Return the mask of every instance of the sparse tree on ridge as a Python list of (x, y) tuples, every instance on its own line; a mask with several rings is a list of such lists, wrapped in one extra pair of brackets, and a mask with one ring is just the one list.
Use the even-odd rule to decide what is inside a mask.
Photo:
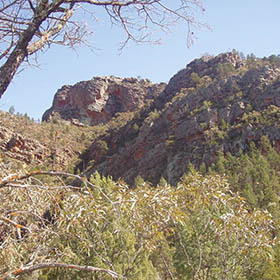
[(138, 43), (149, 42), (156, 42), (157, 40), (152, 34), (154, 30), (161, 30), (168, 31), (173, 24), (181, 21), (185, 22), (188, 28), (188, 32), (187, 36), (188, 44), (192, 43), (193, 37), (192, 27), (202, 25), (196, 19), (194, 15), (197, 10), (204, 11), (201, 0), (188, 1), (188, 0), (165, 1), (161, 0), (121, 0), (117, 1), (111, 0), (0, 0), (0, 59), (1, 63), (0, 70), (0, 99), (6, 90), (18, 69), (23, 62), (27, 61), (30, 56), (54, 44), (73, 47), (86, 43), (86, 37), (91, 33), (87, 28), (91, 23), (86, 24), (79, 20), (79, 18), (85, 18), (79, 12), (87, 12), (91, 17), (94, 20), (96, 10), (102, 7), (112, 23), (121, 27), (126, 35), (122, 48), (129, 41), (134, 41)]

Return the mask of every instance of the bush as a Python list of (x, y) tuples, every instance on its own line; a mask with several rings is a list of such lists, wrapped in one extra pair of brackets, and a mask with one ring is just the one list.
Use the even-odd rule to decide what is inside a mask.
[[(194, 171), (189, 175), (185, 175), (176, 187), (166, 185), (155, 188), (145, 184), (132, 190), (124, 182), (116, 183), (110, 178), (103, 177), (96, 173), (88, 180), (77, 175), (53, 172), (38, 172), (2, 179), (0, 191), (1, 206), (0, 227), (1, 234), (0, 269), (2, 278), (20, 276), (25, 270), (29, 271), (24, 279), (107, 279), (118, 278), (146, 280), (157, 279), (194, 279), (197, 274), (207, 274), (210, 279), (262, 279), (264, 266), (268, 269), (276, 266), (273, 248), (277, 241), (273, 235), (274, 223), (270, 215), (265, 211), (248, 209), (245, 200), (230, 191), (230, 186), (222, 177), (213, 175), (204, 177)], [(61, 182), (70, 176), (82, 182), (80, 189)], [(45, 269), (31, 273), (32, 269), (43, 265)], [(64, 269), (50, 268), (51, 263), (55, 267), (64, 263)], [(50, 219), (44, 220), (47, 209)], [(22, 185), (21, 189), (14, 186), (15, 182)], [(100, 270), (90, 272), (86, 271), (85, 266), (89, 269)], [(31, 179), (36, 176), (36, 180)]]

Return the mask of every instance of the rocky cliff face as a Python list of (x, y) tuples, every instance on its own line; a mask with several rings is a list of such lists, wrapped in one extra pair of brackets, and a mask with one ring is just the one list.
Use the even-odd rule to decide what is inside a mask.
[[(228, 53), (213, 57), (204, 57), (189, 64), (172, 78), (166, 87), (149, 107), (145, 107), (134, 119), (117, 131), (113, 130), (106, 135), (97, 139), (81, 157), (82, 162), (77, 168), (86, 167), (85, 171), (88, 175), (96, 170), (105, 175), (112, 175), (115, 179), (122, 178), (131, 183), (138, 174), (156, 184), (162, 176), (171, 184), (175, 184), (188, 168), (188, 164), (191, 163), (198, 167), (204, 162), (209, 167), (219, 152), (236, 154), (240, 151), (246, 151), (252, 141), (257, 144), (262, 135), (267, 135), (275, 146), (280, 148), (280, 61), (273, 62), (268, 59), (258, 59), (250, 58), (242, 60), (236, 53)], [(105, 144), (108, 149), (103, 149)]]
[(123, 79), (112, 76), (106, 77), (96, 77), (89, 81), (80, 82), (72, 86), (63, 86), (55, 95), (52, 107), (45, 112), (42, 118), (43, 121), (48, 121), (54, 116), (58, 116), (62, 119), (72, 121), (74, 120), (91, 125), (95, 125), (101, 123), (106, 123), (119, 112), (124, 112), (133, 111), (140, 108), (150, 99), (154, 99), (165, 87), (165, 83), (157, 84), (153, 84), (148, 80), (132, 78), (127, 78)]

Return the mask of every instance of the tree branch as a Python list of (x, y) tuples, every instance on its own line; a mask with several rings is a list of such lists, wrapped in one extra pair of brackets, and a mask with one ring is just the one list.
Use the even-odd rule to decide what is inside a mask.
[(19, 229), (24, 229), (28, 231), (29, 232), (30, 232), (32, 231), (28, 228), (20, 224), (16, 223), (10, 219), (2, 216), (0, 216), (0, 220), (4, 221), (6, 223), (10, 224), (15, 227)]
[[(86, 37), (92, 32), (88, 32), (87, 24), (80, 20), (69, 21), (72, 15), (78, 13), (78, 9), (74, 10), (75, 5), (85, 10), (84, 6), (90, 7), (94, 14), (97, 7), (103, 8), (107, 13), (112, 23), (120, 26), (126, 37), (120, 48), (120, 51), (130, 41), (137, 43), (161, 43), (160, 38), (153, 38), (154, 27), (163, 31), (170, 31), (170, 26), (180, 20), (186, 23), (188, 27), (187, 42), (192, 42), (193, 34), (190, 29), (194, 26), (203, 26), (199, 22), (195, 20), (193, 7), (204, 11), (200, 0), (179, 0), (175, 1), (153, 0), (54, 0), (0, 0), (1, 5), (0, 10), (0, 40), (1, 50), (0, 59), (5, 61), (0, 68), (0, 98), (4, 93), (21, 65), (24, 61), (28, 60), (28, 56), (33, 54), (47, 45), (60, 44), (74, 48), (74, 46), (82, 44), (86, 45)], [(77, 20), (83, 17), (76, 17)]]
[(69, 19), (73, 14), (73, 10), (71, 9), (67, 11), (66, 12), (65, 14), (58, 24), (43, 34), (43, 36), (38, 40), (29, 46), (27, 48), (28, 54), (30, 55), (34, 53), (43, 47), (48, 41), (51, 37), (59, 33), (64, 27)]
[(108, 274), (113, 278), (120, 279), (125, 279), (124, 277), (113, 271), (108, 269), (106, 269), (90, 266), (83, 266), (71, 264), (59, 263), (42, 263), (40, 264), (33, 265), (31, 266), (23, 267), (13, 271), (10, 275), (5, 276), (2, 278), (0, 278), (2, 280), (7, 280), (11, 278), (9, 277), (17, 276), (21, 275), (25, 273), (30, 273), (36, 270), (39, 270), (49, 268), (56, 268), (73, 269), (81, 271), (92, 272), (100, 272)]
[(82, 181), (83, 181), (83, 178), (81, 176), (65, 172), (46, 171), (36, 170), (38, 171), (33, 171), (23, 175), (14, 175), (8, 176), (2, 180), (0, 180), (0, 188), (2, 188), (8, 185), (9, 184), (14, 183), (21, 180), (27, 179), (33, 176), (38, 175), (60, 176), (71, 177), (78, 179)]

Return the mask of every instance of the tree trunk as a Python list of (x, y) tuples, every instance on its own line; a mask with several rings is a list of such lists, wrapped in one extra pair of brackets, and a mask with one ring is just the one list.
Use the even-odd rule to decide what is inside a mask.
[(0, 99), (8, 87), (20, 65), (28, 55), (27, 47), (36, 32), (43, 21), (47, 18), (47, 14), (45, 14), (44, 17), (34, 15), (33, 19), (26, 30), (22, 33), (14, 49), (9, 56), (7, 60), (0, 68)]

